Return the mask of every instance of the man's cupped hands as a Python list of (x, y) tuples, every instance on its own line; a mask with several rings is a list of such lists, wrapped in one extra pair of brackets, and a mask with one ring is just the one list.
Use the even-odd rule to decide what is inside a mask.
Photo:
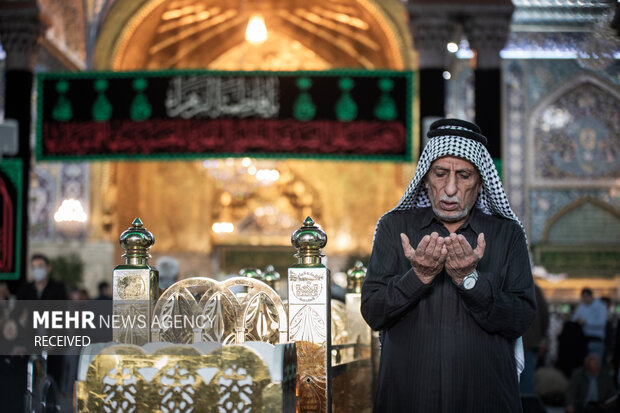
[(410, 262), (414, 272), (424, 284), (428, 284), (444, 269), (457, 285), (460, 285), (465, 277), (473, 272), (484, 253), (486, 245), (484, 234), (480, 233), (477, 240), (477, 245), (474, 250), (463, 235), (453, 233), (446, 237), (440, 237), (436, 231), (428, 235), (424, 236), (416, 248), (413, 248), (406, 234), (400, 233), (402, 247), (405, 255)]

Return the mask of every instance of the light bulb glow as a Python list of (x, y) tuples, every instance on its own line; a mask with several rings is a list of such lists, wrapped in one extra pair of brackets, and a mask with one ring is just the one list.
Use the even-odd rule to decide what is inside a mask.
[(270, 184), (278, 180), (280, 176), (279, 171), (275, 169), (261, 169), (256, 172), (256, 179), (260, 181), (261, 183), (266, 184)]
[(266, 26), (263, 17), (259, 15), (253, 15), (250, 19), (247, 26), (245, 34), (245, 38), (249, 43), (254, 44), (259, 44), (264, 43), (267, 39), (268, 34)]
[(54, 215), (54, 220), (57, 222), (86, 222), (87, 216), (80, 201), (76, 199), (66, 199), (62, 201), (60, 206)]
[(228, 222), (217, 222), (212, 225), (212, 229), (215, 233), (219, 234), (224, 233), (232, 233), (234, 230), (234, 226), (232, 223)]
[(459, 49), (459, 45), (453, 42), (449, 42), (451, 43), (447, 43), (446, 48), (447, 46), (447, 50), (451, 53), (456, 53)]

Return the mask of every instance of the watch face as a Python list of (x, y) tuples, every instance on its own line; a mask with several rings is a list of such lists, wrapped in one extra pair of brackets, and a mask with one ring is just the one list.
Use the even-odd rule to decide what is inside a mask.
[(469, 289), (473, 288), (476, 282), (476, 279), (473, 277), (466, 277), (463, 282), (463, 286), (465, 289)]

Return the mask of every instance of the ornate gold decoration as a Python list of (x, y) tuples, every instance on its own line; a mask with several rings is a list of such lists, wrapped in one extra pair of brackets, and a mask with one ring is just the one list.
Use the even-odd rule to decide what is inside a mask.
[[(285, 308), (278, 294), (265, 283), (256, 279), (244, 277), (236, 277), (220, 282), (204, 277), (194, 277), (177, 282), (167, 289), (155, 304), (153, 319), (161, 320), (182, 319), (176, 325), (162, 322), (152, 330), (152, 340), (180, 343), (192, 343), (212, 341), (228, 344), (235, 343), (239, 344), (248, 341), (262, 341), (274, 344), (288, 342), (288, 326)], [(230, 289), (240, 289), (247, 290), (237, 294)]]
[(244, 70), (271, 70), (275, 68), (283, 70), (328, 70), (332, 66), (327, 61), (312, 50), (298, 41), (276, 33), (270, 33), (269, 38), (259, 47), (246, 42), (241, 43), (220, 55), (208, 65), (213, 70), (239, 70), (241, 65)]
[[(223, 2), (219, 0), (187, 0), (167, 1), (139, 0), (128, 4), (118, 3), (113, 6), (104, 22), (94, 56), (95, 67), (119, 70), (144, 68), (183, 67), (206, 67), (217, 61), (224, 64), (223, 56), (233, 50), (248, 51), (249, 54), (235, 53), (237, 67), (226, 67), (230, 69), (279, 69), (300, 70), (295, 65), (307, 58), (319, 65), (326, 61), (332, 67), (354, 67), (403, 69), (412, 67), (411, 43), (406, 22), (407, 11), (399, 1), (350, 0), (340, 3), (324, 0), (308, 4), (291, 1), (275, 1), (246, 3), (242, 0)], [(269, 34), (267, 41), (259, 45), (250, 45), (245, 41), (244, 34), (249, 18), (257, 13), (263, 17)], [(279, 45), (284, 47), (278, 51), (274, 47)], [(263, 67), (266, 60), (270, 67)]]
[(302, 341), (297, 341), (296, 344), (298, 365), (297, 370), (298, 402), (298, 411), (304, 413), (325, 412), (327, 404), (327, 390), (326, 347), (324, 343), (323, 345)]
[[(158, 252), (194, 253), (195, 269), (211, 265), (208, 255), (216, 244), (288, 245), (290, 230), (283, 227), (274, 235), (275, 225), (263, 226), (266, 215), (255, 216), (254, 211), (262, 207), (274, 207), (278, 226), (287, 215), (296, 221), (310, 215), (320, 220), (324, 228), (334, 235), (328, 254), (369, 253), (376, 221), (382, 213), (395, 205), (415, 170), (415, 165), (396, 165), (388, 163), (334, 162), (304, 160), (273, 161), (281, 176), (274, 191), (273, 186), (260, 188), (252, 199), (232, 210), (235, 229), (247, 218), (248, 230), (241, 234), (236, 231), (226, 237), (217, 237), (202, 229), (211, 227), (217, 217), (204, 213), (204, 205), (219, 205), (219, 179), (205, 178), (202, 162), (104, 162), (91, 165), (91, 186), (105, 192), (105, 196), (93, 193), (101, 201), (92, 203), (93, 214), (89, 230), (94, 239), (113, 240), (126, 221), (139, 214), (158, 234)], [(343, 39), (360, 47), (360, 55), (371, 63), (373, 68), (405, 69), (415, 67), (405, 7), (400, 0), (347, 0), (340, 2), (324, 0), (319, 2), (266, 1), (247, 4), (246, 13), (262, 12), (269, 31), (269, 39), (260, 46), (252, 46), (242, 38), (247, 21), (201, 45), (198, 53), (192, 53), (175, 67), (182, 68), (194, 67), (231, 70), (319, 70), (343, 67), (362, 67), (361, 63), (350, 63), (346, 54), (334, 49), (339, 44), (332, 39)], [(174, 1), (137, 0), (114, 3), (102, 23), (93, 57), (93, 68), (97, 70), (167, 69), (170, 60), (147, 54), (152, 47), (185, 30), (205, 24), (227, 10), (242, 10), (240, 0)], [(306, 10), (310, 20), (302, 18), (311, 26), (332, 34), (328, 41), (291, 23), (282, 23), (282, 31), (268, 18), (272, 15), (279, 20), (275, 10), (287, 10), (299, 17), (295, 10)], [(374, 50), (329, 28), (333, 27), (363, 35), (379, 45), (379, 59), (364, 50)], [(174, 54), (199, 38), (197, 33), (157, 52)], [(287, 173), (296, 177), (313, 177), (303, 182), (284, 182)], [(352, 188), (366, 188), (348, 197)], [(121, 43), (132, 49), (121, 54)], [(323, 200), (329, 200), (329, 208), (322, 208)], [(412, 151), (417, 154), (417, 137)], [(151, 188), (167, 188), (163, 192)], [(271, 234), (266, 237), (265, 226)]]
[(272, 377), (266, 363), (256, 351), (248, 347), (237, 345), (219, 347), (205, 354), (197, 347), (185, 345), (161, 346), (151, 353), (140, 347), (129, 345), (113, 345), (105, 348), (90, 361), (85, 378), (79, 380), (77, 384), (77, 412), (173, 412), (183, 411), (206, 412), (282, 412), (283, 400), (291, 400), (290, 392), (294, 391), (287, 382), (293, 381), (285, 373), (296, 370), (288, 355), (295, 345), (287, 344), (283, 350), (272, 349), (264, 354), (274, 359), (268, 361), (277, 370), (276, 377)]

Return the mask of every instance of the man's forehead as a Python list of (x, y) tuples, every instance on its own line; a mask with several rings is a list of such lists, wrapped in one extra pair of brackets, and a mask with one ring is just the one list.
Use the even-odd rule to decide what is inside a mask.
[(432, 168), (436, 167), (449, 168), (455, 167), (454, 168), (459, 170), (468, 169), (476, 171), (477, 169), (474, 164), (467, 160), (466, 159), (454, 156), (445, 156), (440, 158), (439, 158), (432, 162), (430, 167)]

